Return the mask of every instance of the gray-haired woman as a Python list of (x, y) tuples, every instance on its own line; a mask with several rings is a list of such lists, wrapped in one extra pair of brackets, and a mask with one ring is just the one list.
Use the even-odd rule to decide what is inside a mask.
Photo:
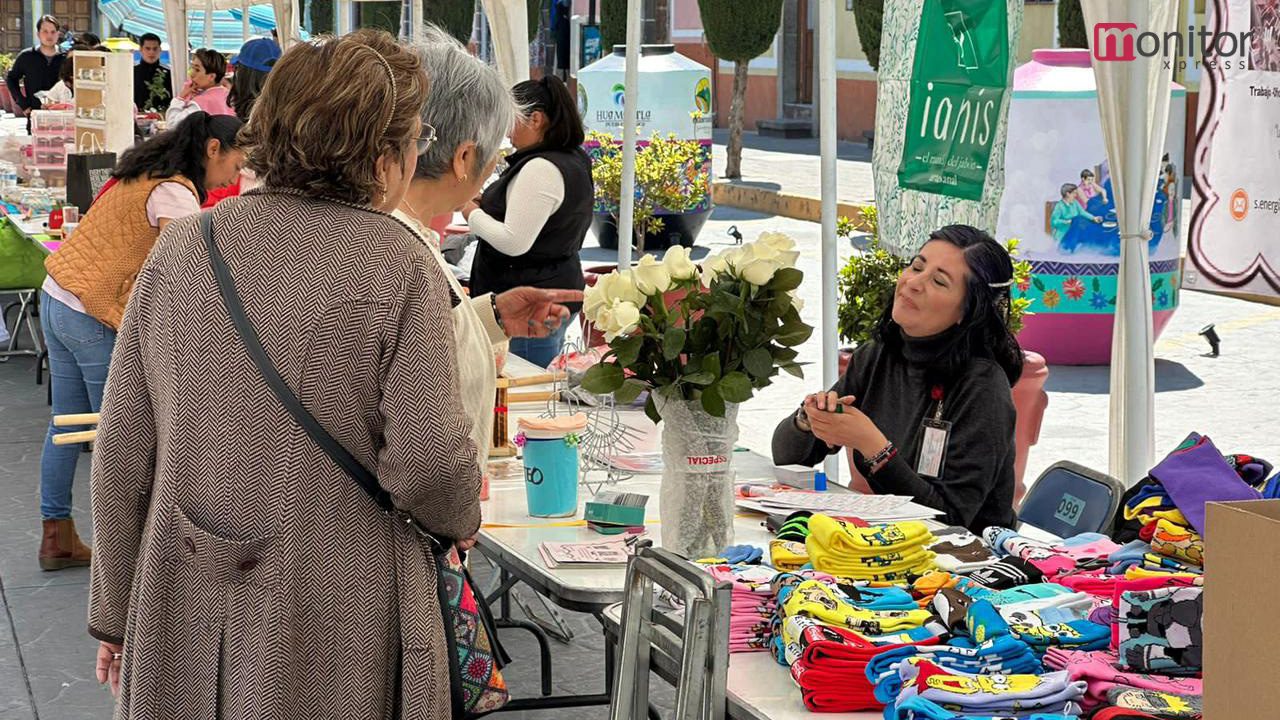
[[(517, 107), (509, 91), (495, 69), (467, 53), (464, 47), (440, 29), (428, 25), (411, 50), (418, 56), (430, 82), (428, 96), (422, 112), (423, 136), (434, 134), (436, 139), (420, 153), (415, 174), (396, 214), (420, 234), (461, 298), (465, 293), (440, 251), (436, 234), (426, 226), (433, 217), (456, 210), (477, 195), (497, 163), (501, 143), (516, 121)], [(458, 304), (452, 311), (463, 404), (471, 423), (478, 461), (483, 469), (491, 444), (496, 369), (494, 347), (512, 337), (546, 337), (551, 331), (544, 325), (529, 325), (528, 317), (546, 317), (537, 309), (581, 301), (581, 291), (518, 287), (499, 294), (479, 296)]]

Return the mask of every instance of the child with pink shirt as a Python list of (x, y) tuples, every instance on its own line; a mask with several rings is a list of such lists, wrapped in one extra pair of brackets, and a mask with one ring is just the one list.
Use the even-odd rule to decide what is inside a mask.
[(227, 68), (226, 58), (214, 49), (202, 48), (195, 51), (192, 58), (189, 78), (179, 96), (173, 99), (166, 114), (166, 121), (171, 127), (193, 111), (202, 110), (211, 115), (236, 115), (228, 102), (229, 90), (221, 84)]

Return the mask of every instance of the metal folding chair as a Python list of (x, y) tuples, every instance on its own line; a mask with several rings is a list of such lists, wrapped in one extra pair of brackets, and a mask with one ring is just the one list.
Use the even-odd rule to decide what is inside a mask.
[[(668, 551), (655, 548), (641, 548), (628, 565), (626, 598), (622, 608), (620, 652), (610, 711), (610, 720), (642, 720), (649, 716), (649, 683), (651, 670), (671, 681), (676, 690), (674, 720), (722, 720), (726, 715), (726, 694), (731, 587), (728, 583), (715, 583), (707, 573), (693, 567), (684, 559)], [(678, 598), (684, 607), (678, 618), (654, 609), (654, 586), (662, 588)]]
[[(7, 347), (0, 349), (0, 360), (16, 355), (41, 355), (45, 350), (39, 322), (38, 296), (39, 292), (38, 288), (0, 290), (0, 294), (16, 294), (18, 299), (5, 305), (2, 314), (2, 320), (7, 326), (10, 310), (17, 309)], [(22, 349), (18, 347), (19, 337), (24, 324), (32, 342), (33, 349)]]

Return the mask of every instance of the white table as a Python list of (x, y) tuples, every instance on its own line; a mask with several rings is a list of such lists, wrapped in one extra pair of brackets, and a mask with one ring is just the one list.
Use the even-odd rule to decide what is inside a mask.
[[(578, 514), (570, 518), (535, 518), (528, 515), (522, 473), (518, 477), (491, 481), (489, 499), (482, 504), (483, 524), (476, 547), (499, 568), (506, 583), (521, 581), (562, 608), (595, 614), (605, 627), (618, 620), (609, 616), (611, 606), (621, 602), (625, 596), (626, 568), (548, 569), (537, 549), (542, 542), (586, 542), (604, 539), (581, 522), (582, 508), (591, 493), (582, 489)], [(787, 720), (813, 717), (801, 703), (800, 692), (784, 667), (776, 663), (767, 652), (731, 654), (727, 689), (730, 717), (740, 720)], [(639, 475), (616, 486), (623, 490), (647, 494), (646, 527), (655, 546), (660, 546), (659, 475)], [(735, 519), (735, 542), (766, 547), (771, 535), (764, 526), (764, 515), (740, 514)], [(770, 460), (751, 452), (736, 452), (733, 458), (739, 481), (772, 479)], [(624, 410), (622, 419), (644, 435), (635, 448), (639, 454), (659, 449), (659, 431), (640, 410)], [(569, 698), (545, 698), (522, 702), (519, 709), (608, 703), (607, 694)], [(511, 408), (511, 431), (514, 435), (518, 416), (536, 416), (545, 409), (540, 404)], [(536, 374), (538, 370), (515, 358), (508, 360), (507, 373), (517, 377)], [(834, 720), (878, 720), (883, 714), (874, 712), (826, 715)], [(507, 463), (520, 464), (518, 459), (491, 462), (491, 470), (502, 468)], [(612, 666), (611, 651), (605, 659)]]

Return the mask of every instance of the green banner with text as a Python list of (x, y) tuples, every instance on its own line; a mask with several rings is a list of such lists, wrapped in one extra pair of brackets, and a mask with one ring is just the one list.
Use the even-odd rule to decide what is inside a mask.
[(906, 134), (898, 179), (901, 187), (977, 201), (982, 198), (988, 166), (996, 138), (1002, 104), (1008, 88), (1009, 54), (1007, 4), (988, 0), (924, 0), (912, 72)]

